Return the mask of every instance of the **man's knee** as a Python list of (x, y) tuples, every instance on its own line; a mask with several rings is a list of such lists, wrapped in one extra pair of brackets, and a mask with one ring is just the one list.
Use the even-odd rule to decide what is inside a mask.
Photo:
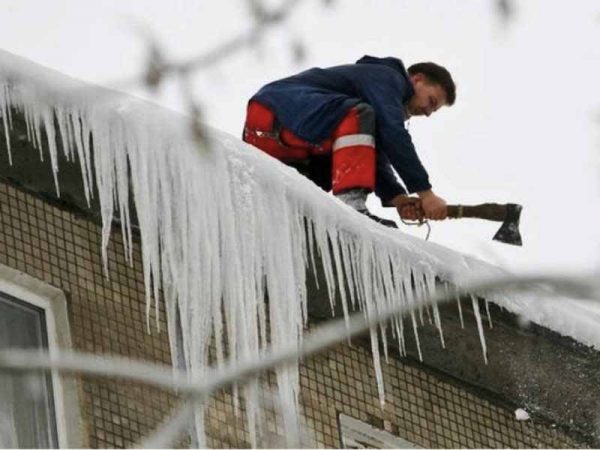
[(375, 183), (376, 158), (375, 153), (375, 113), (373, 108), (367, 103), (362, 102), (353, 107), (345, 117), (336, 130), (332, 148), (332, 185), (334, 194), (356, 188), (362, 188), (373, 191)]

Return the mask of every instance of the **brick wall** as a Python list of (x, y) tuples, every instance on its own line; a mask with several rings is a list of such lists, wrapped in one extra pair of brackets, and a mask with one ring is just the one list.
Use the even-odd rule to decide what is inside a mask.
[[(545, 420), (534, 417), (527, 421), (517, 421), (514, 414), (515, 407), (477, 392), (455, 380), (427, 369), (412, 361), (401, 361), (392, 357), (382, 365), (387, 399), (384, 407), (380, 406), (371, 354), (361, 342), (350, 345), (343, 345), (305, 361), (301, 368), (301, 399), (306, 433), (317, 447), (341, 447), (337, 414), (342, 413), (409, 441), (419, 447), (432, 448), (581, 448), (583, 444), (566, 435)], [(208, 423), (209, 445), (221, 447), (243, 447), (248, 445), (248, 436), (244, 431), (244, 419), (235, 415), (231, 393), (223, 392), (211, 400), (212, 413)], [(267, 432), (276, 436), (267, 437), (266, 444), (284, 445), (277, 435), (283, 434), (282, 423), (269, 426)], [(272, 375), (264, 384), (273, 385)]]
[[(67, 298), (72, 343), (75, 350), (101, 354), (116, 354), (138, 359), (147, 359), (170, 364), (170, 356), (164, 311), (161, 312), (161, 334), (154, 330), (151, 335), (146, 334), (145, 305), (139, 250), (134, 251), (134, 267), (129, 267), (125, 262), (120, 234), (114, 232), (109, 249), (110, 280), (104, 277), (100, 252), (101, 228), (96, 224), (71, 212), (60, 209), (4, 183), (0, 183), (0, 263), (26, 273), (64, 291)], [(133, 444), (140, 435), (152, 429), (174, 405), (174, 399), (171, 395), (152, 388), (127, 382), (83, 377), (80, 384), (81, 409), (88, 440), (86, 444), (92, 447), (121, 447)]]
[[(521, 423), (515, 419), (512, 407), (476, 393), (441, 374), (434, 373), (412, 363), (394, 358), (383, 365), (387, 403), (380, 408), (370, 352), (361, 344), (342, 346), (306, 361), (301, 367), (301, 401), (306, 422), (306, 432), (317, 446), (337, 447), (341, 445), (337, 420), (339, 412), (356, 418), (424, 447), (579, 447), (578, 443), (539, 418)], [(101, 229), (99, 225), (76, 213), (60, 209), (37, 197), (0, 181), (0, 263), (17, 269), (63, 290), (67, 296), (69, 318), (74, 349), (88, 352), (116, 354), (170, 364), (164, 309), (160, 311), (161, 334), (152, 326), (152, 334), (146, 334), (145, 303), (139, 249), (136, 244), (133, 268), (126, 265), (119, 231), (113, 233), (109, 250), (110, 279), (104, 278), (100, 252)], [(87, 444), (91, 447), (121, 447), (131, 445), (158, 424), (176, 403), (174, 395), (135, 383), (82, 377), (81, 382), (82, 414), (86, 424)], [(226, 391), (214, 396), (209, 403), (207, 424), (208, 444), (214, 447), (246, 447), (249, 441), (242, 416), (236, 416), (231, 393)], [(265, 428), (274, 435), (282, 434), (281, 426), (270, 424)], [(266, 374), (265, 379), (272, 384), (273, 377)]]

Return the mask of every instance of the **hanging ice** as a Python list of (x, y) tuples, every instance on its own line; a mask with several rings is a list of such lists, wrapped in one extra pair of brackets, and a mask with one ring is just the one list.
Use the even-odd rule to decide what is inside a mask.
[[(368, 316), (398, 302), (411, 306), (417, 301), (412, 284), (423, 294), (432, 291), (436, 277), (461, 287), (461, 274), (482, 270), (488, 275), (501, 271), (476, 260), (394, 230), (386, 229), (351, 210), (290, 169), (227, 134), (214, 130), (209, 131), (210, 149), (201, 149), (189, 135), (186, 118), (146, 102), (78, 82), (0, 51), (0, 110), (5, 131), (11, 128), (11, 110), (18, 110), (26, 117), (29, 140), (41, 150), (47, 148), (59, 193), (58, 142), (68, 159), (79, 158), (87, 201), (97, 189), (103, 222), (102, 244), (105, 269), (110, 277), (106, 248), (114, 215), (121, 218), (126, 254), (131, 260), (131, 218), (129, 196), (131, 186), (141, 237), (148, 318), (153, 316), (158, 325), (158, 302), (165, 300), (173, 361), (183, 360), (192, 378), (203, 374), (207, 365), (209, 339), (214, 336), (219, 363), (227, 356), (236, 360), (258, 358), (268, 343), (276, 349), (299, 344), (307, 321), (306, 269), (315, 270), (315, 259), (320, 256), (333, 309), (336, 287), (340, 292), (344, 314), (355, 304)], [(297, 367), (286, 367), (276, 371), (281, 404), (297, 406), (299, 379)], [(382, 404), (384, 395), (377, 340), (378, 333), (387, 333), (384, 326), (372, 330), (375, 371)], [(256, 383), (243, 388), (251, 424), (255, 422)], [(404, 321), (397, 319), (392, 330), (404, 352)], [(202, 410), (196, 412), (198, 444), (203, 445)], [(442, 326), (437, 308), (433, 307), (433, 320), (443, 344)], [(409, 315), (418, 345), (416, 312)], [(293, 432), (295, 424), (288, 420), (288, 431)], [(180, 345), (176, 344), (177, 329), (181, 337)], [(46, 142), (42, 141), (42, 127), (46, 132)]]

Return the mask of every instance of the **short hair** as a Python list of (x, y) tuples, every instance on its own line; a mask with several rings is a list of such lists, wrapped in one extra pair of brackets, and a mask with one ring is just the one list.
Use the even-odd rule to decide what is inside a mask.
[(409, 66), (408, 71), (409, 75), (422, 74), (426, 77), (429, 82), (440, 85), (445, 92), (447, 97), (447, 104), (450, 106), (454, 104), (456, 97), (456, 86), (450, 74), (447, 69), (432, 62), (422, 62)]

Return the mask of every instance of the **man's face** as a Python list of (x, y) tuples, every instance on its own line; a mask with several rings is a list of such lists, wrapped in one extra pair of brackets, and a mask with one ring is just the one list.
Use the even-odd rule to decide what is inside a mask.
[(407, 110), (410, 116), (429, 116), (447, 103), (447, 99), (446, 93), (439, 84), (430, 83), (423, 74), (415, 74), (410, 77), (415, 93), (408, 102), (407, 106)]

